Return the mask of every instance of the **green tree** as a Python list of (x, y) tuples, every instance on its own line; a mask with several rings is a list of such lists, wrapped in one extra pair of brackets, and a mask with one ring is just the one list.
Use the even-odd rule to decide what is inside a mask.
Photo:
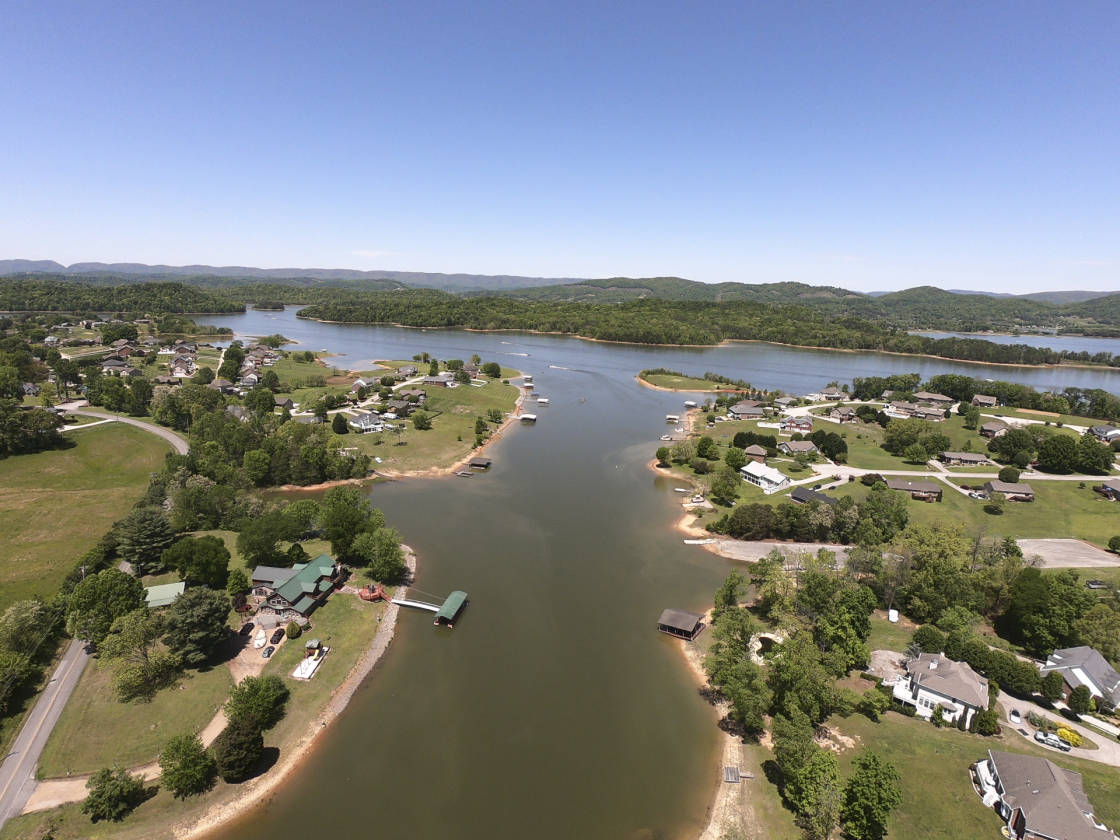
[(697, 443), (696, 450), (697, 457), (709, 460), (715, 460), (718, 456), (718, 448), (713, 439), (709, 436), (702, 436)]
[(181, 580), (204, 585), (214, 589), (220, 589), (225, 587), (229, 573), (228, 567), (230, 554), (223, 541), (216, 536), (208, 535), (199, 538), (185, 537), (176, 542), (161, 555), (161, 561), (164, 567), (178, 572)]
[(727, 609), (738, 608), (742, 588), (746, 582), (741, 572), (733, 568), (715, 593), (713, 613), (713, 621), (718, 619)]
[(1108, 549), (1116, 553), (1120, 553), (1120, 535), (1115, 535), (1109, 539), (1108, 545)]
[(656, 451), (656, 457), (659, 466), (666, 466), (670, 463), (671, 451), (669, 447), (661, 446)]
[(123, 702), (139, 699), (150, 699), (154, 694), (174, 680), (180, 664), (178, 657), (160, 646), (158, 642), (163, 629), (163, 621), (144, 606), (114, 620), (110, 631), (100, 646), (101, 658), (113, 668), (113, 687), (118, 699)]
[(332, 488), (325, 494), (320, 503), (320, 524), (324, 537), (331, 542), (332, 551), (335, 555), (344, 560), (351, 556), (352, 544), (357, 535), (366, 531), (375, 531), (384, 526), (384, 518), (381, 512), (372, 507), (369, 500), (362, 491), (354, 487), (345, 486)]
[(38, 672), (29, 654), (7, 650), (0, 650), (0, 713), (5, 712), (8, 699)]
[(275, 412), (275, 398), (273, 392), (266, 387), (258, 385), (252, 388), (243, 398), (245, 407), (254, 415), (259, 418), (267, 417)]
[(226, 592), (231, 596), (241, 593), (247, 592), (250, 587), (250, 582), (247, 575), (243, 569), (236, 567), (229, 571), (226, 584)]
[(332, 430), (335, 434), (343, 435), (348, 434), (349, 430), (346, 420), (341, 412), (334, 415), (331, 422)]
[(432, 359), (429, 366), (429, 376), (437, 376), (439, 373), (439, 365), (438, 360)]
[(771, 729), (775, 759), (782, 776), (783, 788), (795, 777), (808, 762), (818, 748), (815, 746), (813, 727), (807, 716), (800, 709), (793, 707), (788, 716), (782, 713), (774, 715)]
[(90, 817), (93, 822), (104, 820), (119, 822), (145, 800), (146, 793), (142, 777), (130, 774), (127, 770), (119, 769), (115, 771), (105, 768), (94, 773), (87, 781), (86, 785), (89, 793), (82, 806), (82, 812)]
[(197, 735), (185, 734), (171, 738), (160, 752), (159, 761), (161, 772), (160, 780), (161, 786), (170, 791), (175, 798), (183, 799), (200, 794), (209, 790), (213, 787), (216, 775), (216, 766), (213, 758), (205, 749)]
[(1068, 646), (1076, 640), (1076, 623), (1097, 603), (1094, 595), (1081, 584), (1076, 574), (1067, 570), (1044, 575), (1035, 567), (1026, 567), (1019, 574), (1012, 587), (1011, 599), (1008, 608), (997, 620), (997, 629), (1007, 638), (1021, 642), (1029, 652), (1044, 657), (1057, 648)]
[(903, 454), (904, 460), (910, 463), (915, 464), (925, 463), (929, 459), (929, 455), (924, 447), (919, 443), (913, 443), (905, 448)]
[(890, 699), (881, 691), (874, 689), (864, 693), (861, 698), (857, 706), (857, 711), (873, 721), (878, 721), (883, 713), (884, 713), (890, 708)]
[(237, 720), (251, 724), (260, 730), (266, 730), (274, 726), (284, 717), (290, 692), (281, 679), (274, 675), (245, 677), (233, 689), (225, 707), (227, 718), (231, 721)]
[(145, 590), (139, 580), (116, 569), (110, 568), (86, 577), (76, 585), (70, 596), (67, 611), (67, 631), (72, 635), (96, 646), (101, 643), (108, 634), (115, 619), (141, 607), (145, 600)]
[(187, 665), (197, 666), (206, 662), (218, 645), (229, 637), (228, 617), (230, 609), (230, 598), (223, 592), (210, 590), (204, 587), (196, 587), (187, 590), (174, 601), (167, 610), (165, 619), (166, 629), (164, 639), (169, 649)]
[(1079, 454), (1078, 445), (1074, 439), (1065, 435), (1054, 435), (1047, 440), (1038, 449), (1038, 459), (1040, 468), (1048, 472), (1059, 473), (1071, 473), (1077, 468)]
[(263, 565), (273, 565), (279, 562), (282, 555), (277, 545), (284, 526), (283, 518), (277, 511), (245, 521), (236, 541), (237, 549), (248, 566)]
[(1088, 714), (1091, 709), (1092, 696), (1089, 688), (1085, 685), (1080, 685), (1073, 688), (1068, 699), (1068, 706), (1073, 713), (1080, 716)]
[(737, 471), (746, 465), (748, 459), (743, 449), (734, 446), (730, 446), (727, 451), (724, 458), (725, 462), (736, 474), (736, 478), (738, 478)]
[(1010, 483), (1015, 483), (1019, 481), (1020, 475), (1020, 471), (1014, 467), (1008, 466), (999, 470), (998, 477), (1000, 481)]
[(406, 568), (398, 532), (390, 528), (381, 528), (372, 533), (364, 531), (355, 538), (351, 550), (356, 564), (365, 565), (371, 577), (376, 580), (386, 583), (398, 581), (403, 578)]
[(175, 534), (167, 517), (161, 510), (150, 508), (141, 508), (132, 512), (117, 525), (117, 550), (121, 557), (131, 564), (137, 577), (148, 573), (158, 565), (161, 555), (174, 542)]
[(482, 373), (493, 378), (499, 378), (501, 375), (501, 368), (499, 363), (495, 362), (488, 362), (482, 365), (481, 370)]
[(711, 480), (710, 492), (713, 499), (720, 504), (731, 504), (737, 496), (741, 480), (738, 473), (730, 466), (725, 463)]
[(804, 829), (809, 840), (827, 840), (838, 823), (843, 799), (837, 758), (834, 751), (816, 748), (807, 761), (787, 782), (786, 795), (792, 806), (798, 813), (798, 824)]
[(1056, 702), (1062, 699), (1065, 687), (1063, 678), (1058, 671), (1049, 671), (1042, 677), (1040, 692), (1045, 699), (1052, 703)]
[(232, 719), (214, 741), (210, 748), (218, 773), (224, 781), (234, 783), (242, 781), (249, 777), (258, 765), (263, 753), (263, 739), (261, 731), (254, 721), (243, 719)]
[(424, 430), (430, 430), (432, 426), (431, 416), (426, 411), (416, 411), (412, 416), (412, 422), (415, 429), (423, 431)]
[(1086, 432), (1079, 440), (1077, 446), (1077, 469), (1082, 472), (1093, 474), (1106, 475), (1111, 471), (1113, 464), (1113, 453), (1110, 447), (1097, 441), (1090, 432)]
[(256, 486), (262, 486), (266, 484), (271, 470), (271, 458), (266, 450), (254, 449), (245, 452), (242, 458), (242, 465), (247, 478)]
[[(1120, 613), (1107, 604), (1099, 602), (1086, 612), (1082, 618), (1075, 622), (1075, 629), (1078, 642), (1096, 649), (1104, 658), (1114, 663), (1120, 663)], [(4, 624), (0, 621), (0, 635)]]
[(34, 656), (39, 646), (49, 635), (57, 620), (58, 613), (39, 600), (23, 600), (11, 604), (0, 617), (0, 649)]
[(993, 710), (984, 710), (976, 713), (972, 722), (977, 734), (987, 737), (993, 736), (999, 733), (999, 720), (998, 713)]
[(855, 840), (880, 840), (886, 835), (886, 824), (891, 812), (903, 802), (899, 775), (890, 763), (882, 761), (875, 753), (867, 750), (854, 760), (854, 772), (845, 787), (841, 817), (846, 832)]

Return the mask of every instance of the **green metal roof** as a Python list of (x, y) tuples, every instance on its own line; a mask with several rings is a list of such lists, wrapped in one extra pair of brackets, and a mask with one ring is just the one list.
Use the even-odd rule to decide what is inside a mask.
[(306, 564), (298, 564), (292, 567), (297, 571), (294, 575), (277, 588), (276, 592), (291, 604), (297, 610), (304, 614), (314, 602), (314, 598), (308, 597), (318, 591), (320, 578), (329, 576), (333, 573), (334, 563), (328, 555), (323, 555)]
[(467, 601), (468, 596), (466, 592), (456, 590), (449, 595), (440, 608), (436, 615), (436, 621), (443, 620), (449, 623), (453, 622), (460, 611)]
[(146, 603), (149, 608), (156, 608), (170, 605), (175, 599), (185, 591), (186, 582), (175, 582), (147, 587), (145, 591)]

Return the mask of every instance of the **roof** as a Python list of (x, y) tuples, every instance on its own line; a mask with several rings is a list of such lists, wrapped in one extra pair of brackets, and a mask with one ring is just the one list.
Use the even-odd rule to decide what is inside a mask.
[(812, 452), (817, 450), (816, 445), (811, 441), (806, 440), (796, 441), (785, 441), (779, 444), (780, 447), (785, 447), (792, 452)]
[(1084, 684), (1095, 690), (1095, 694), (1109, 698), (1112, 705), (1120, 705), (1120, 675), (1097, 650), (1087, 645), (1053, 651), (1041, 669), (1042, 673), (1054, 670), (1063, 671), (1068, 682), (1073, 686)]
[(1090, 428), (1090, 432), (1097, 436), (1105, 436), (1120, 435), (1120, 428), (1110, 425), (1095, 425)]
[(1042, 757), (989, 750), (989, 757), (1003, 791), (1003, 800), (1012, 810), (1019, 809), (1023, 813), (1027, 831), (1064, 840), (1098, 840), (1107, 835), (1096, 828), (1087, 815), (1092, 813), (1092, 807), (1084, 792), (1081, 774), (1061, 768)]
[(335, 569), (334, 561), (327, 555), (321, 555), (306, 564), (298, 564), (292, 567), (296, 573), (276, 587), (276, 592), (295, 607), (299, 612), (306, 612), (311, 603), (305, 600), (304, 595), (313, 602), (313, 597), (319, 590), (319, 582), (322, 577), (330, 577), (334, 575)]
[(953, 460), (970, 461), (976, 463), (983, 463), (987, 461), (987, 456), (979, 453), (952, 451), (945, 451), (941, 453), (942, 458), (949, 460)]
[(668, 608), (663, 611), (658, 621), (659, 626), (664, 625), (690, 634), (694, 632), (697, 624), (701, 622), (703, 617), (702, 615), (682, 610)]
[(751, 399), (745, 399), (736, 403), (732, 406), (732, 410), (738, 408), (753, 408), (762, 405), (759, 401)]
[(156, 585), (145, 588), (145, 595), (146, 603), (149, 608), (156, 608), (170, 605), (175, 599), (185, 591), (186, 583), (181, 581), (179, 582)]
[(996, 420), (998, 421), (992, 421), (982, 424), (981, 430), (999, 430), (1009, 428), (1006, 423)]
[(752, 444), (744, 449), (744, 454), (751, 455), (764, 456), (767, 454), (767, 450), (759, 444)]
[(745, 475), (761, 479), (772, 484), (781, 484), (789, 481), (788, 477), (779, 471), (756, 461), (752, 461), (740, 468), (740, 472)]
[(934, 401), (953, 402), (952, 398), (939, 393), (921, 391), (914, 394), (914, 398), (920, 401)]
[(451, 593), (444, 602), (436, 614), (436, 621), (442, 619), (448, 622), (453, 622), (460, 611), (467, 601), (467, 593), (462, 591), (456, 590)]
[(988, 690), (988, 680), (980, 676), (966, 663), (958, 662), (948, 658), (942, 653), (923, 653), (908, 662), (906, 668), (912, 682), (939, 694), (964, 703), (975, 708), (986, 709), (989, 703)]
[(252, 573), (252, 582), (255, 584), (265, 584), (275, 588), (290, 578), (296, 573), (294, 568), (265, 566), (261, 565), (255, 567)]
[(803, 486), (797, 486), (791, 494), (791, 498), (795, 501), (806, 503), (814, 501), (830, 505), (834, 505), (838, 504), (838, 500), (823, 493), (818, 492)]
[(990, 492), (1018, 495), (1034, 495), (1033, 490), (1029, 484), (1024, 482), (1017, 482), (1013, 483), (996, 480), (985, 482), (985, 488)]
[(487, 468), (491, 466), (492, 462), (490, 458), (477, 456), (471, 458), (468, 462), (470, 466), (474, 467)]
[(996, 405), (998, 401), (997, 397), (988, 395), (976, 394), (973, 398), (974, 402), (978, 401), (984, 404), (992, 405)]
[(943, 486), (936, 482), (913, 480), (897, 477), (886, 477), (886, 483), (889, 489), (896, 490), (904, 490), (910, 492), (935, 493), (940, 494), (943, 490)]
[(729, 409), (730, 413), (742, 416), (765, 416), (765, 410), (761, 407), (757, 406), (748, 406), (736, 405)]

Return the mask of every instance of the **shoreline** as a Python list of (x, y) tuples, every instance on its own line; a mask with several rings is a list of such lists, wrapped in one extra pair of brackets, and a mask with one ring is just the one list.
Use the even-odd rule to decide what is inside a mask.
[(670, 388), (653, 384), (642, 378), (640, 374), (636, 374), (634, 378), (641, 386), (649, 389), (666, 392), (683, 393), (708, 394), (737, 394), (748, 393), (745, 389), (730, 388), (702, 389)]
[[(285, 754), (271, 771), (242, 784), (234, 801), (212, 805), (199, 817), (191, 822), (171, 827), (172, 836), (178, 840), (195, 840), (210, 834), (234, 819), (243, 815), (264, 804), (263, 800), (279, 788), (313, 752), (322, 734), (338, 718), (362, 683), (385, 654), (395, 635), (396, 620), (400, 607), (390, 603), (380, 624), (369, 646), (336, 689), (332, 693), (324, 708), (313, 717), (311, 722), (318, 721), (321, 725), (311, 729), (285, 750)], [(410, 581), (415, 581), (417, 565), (416, 553), (409, 547), (402, 545)]]
[(389, 322), (372, 322), (338, 321), (308, 317), (297, 313), (297, 317), (320, 323), (348, 326), (386, 326), (399, 328), (423, 330), (457, 330), (480, 333), (523, 333), (531, 335), (562, 336), (591, 342), (646, 347), (687, 348), (717, 348), (734, 343), (758, 343), (790, 348), (850, 353), (878, 353), (887, 355), (904, 356), (967, 364), (1014, 368), (1041, 369), (1076, 368), (1094, 370), (1111, 370), (1120, 372), (1120, 368), (1103, 365), (1079, 363), (1051, 363), (1037, 364), (1006, 362), (994, 362), (953, 358), (933, 354), (917, 353), (869, 348), (840, 348), (799, 344), (760, 339), (744, 339), (726, 338), (715, 344), (678, 344), (670, 343), (658, 344), (595, 338), (574, 333), (516, 328), (485, 329), (460, 326), (419, 326)]

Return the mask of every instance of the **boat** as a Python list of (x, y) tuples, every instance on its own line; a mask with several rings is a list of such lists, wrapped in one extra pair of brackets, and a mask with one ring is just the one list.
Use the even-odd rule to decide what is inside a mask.
[(679, 415), (671, 414), (667, 414), (665, 418), (667, 423), (676, 424), (680, 422), (680, 418)]
[(537, 404), (545, 406), (549, 405), (550, 401), (548, 398), (538, 397), (537, 400)]
[(673, 439), (671, 435), (666, 434), (659, 437), (660, 441), (672, 441)]
[(534, 424), (537, 419), (537, 415), (529, 413), (531, 414), (524, 414), (520, 415), (520, 420), (522, 424)]
[(691, 400), (687, 400), (683, 403), (685, 407), (691, 409), (697, 407), (697, 403)]
[(455, 475), (461, 477), (472, 477), (473, 473), (468, 470), (455, 471)]
[(673, 488), (675, 492), (683, 493), (687, 493), (691, 492), (689, 488), (680, 487), (677, 487)]

